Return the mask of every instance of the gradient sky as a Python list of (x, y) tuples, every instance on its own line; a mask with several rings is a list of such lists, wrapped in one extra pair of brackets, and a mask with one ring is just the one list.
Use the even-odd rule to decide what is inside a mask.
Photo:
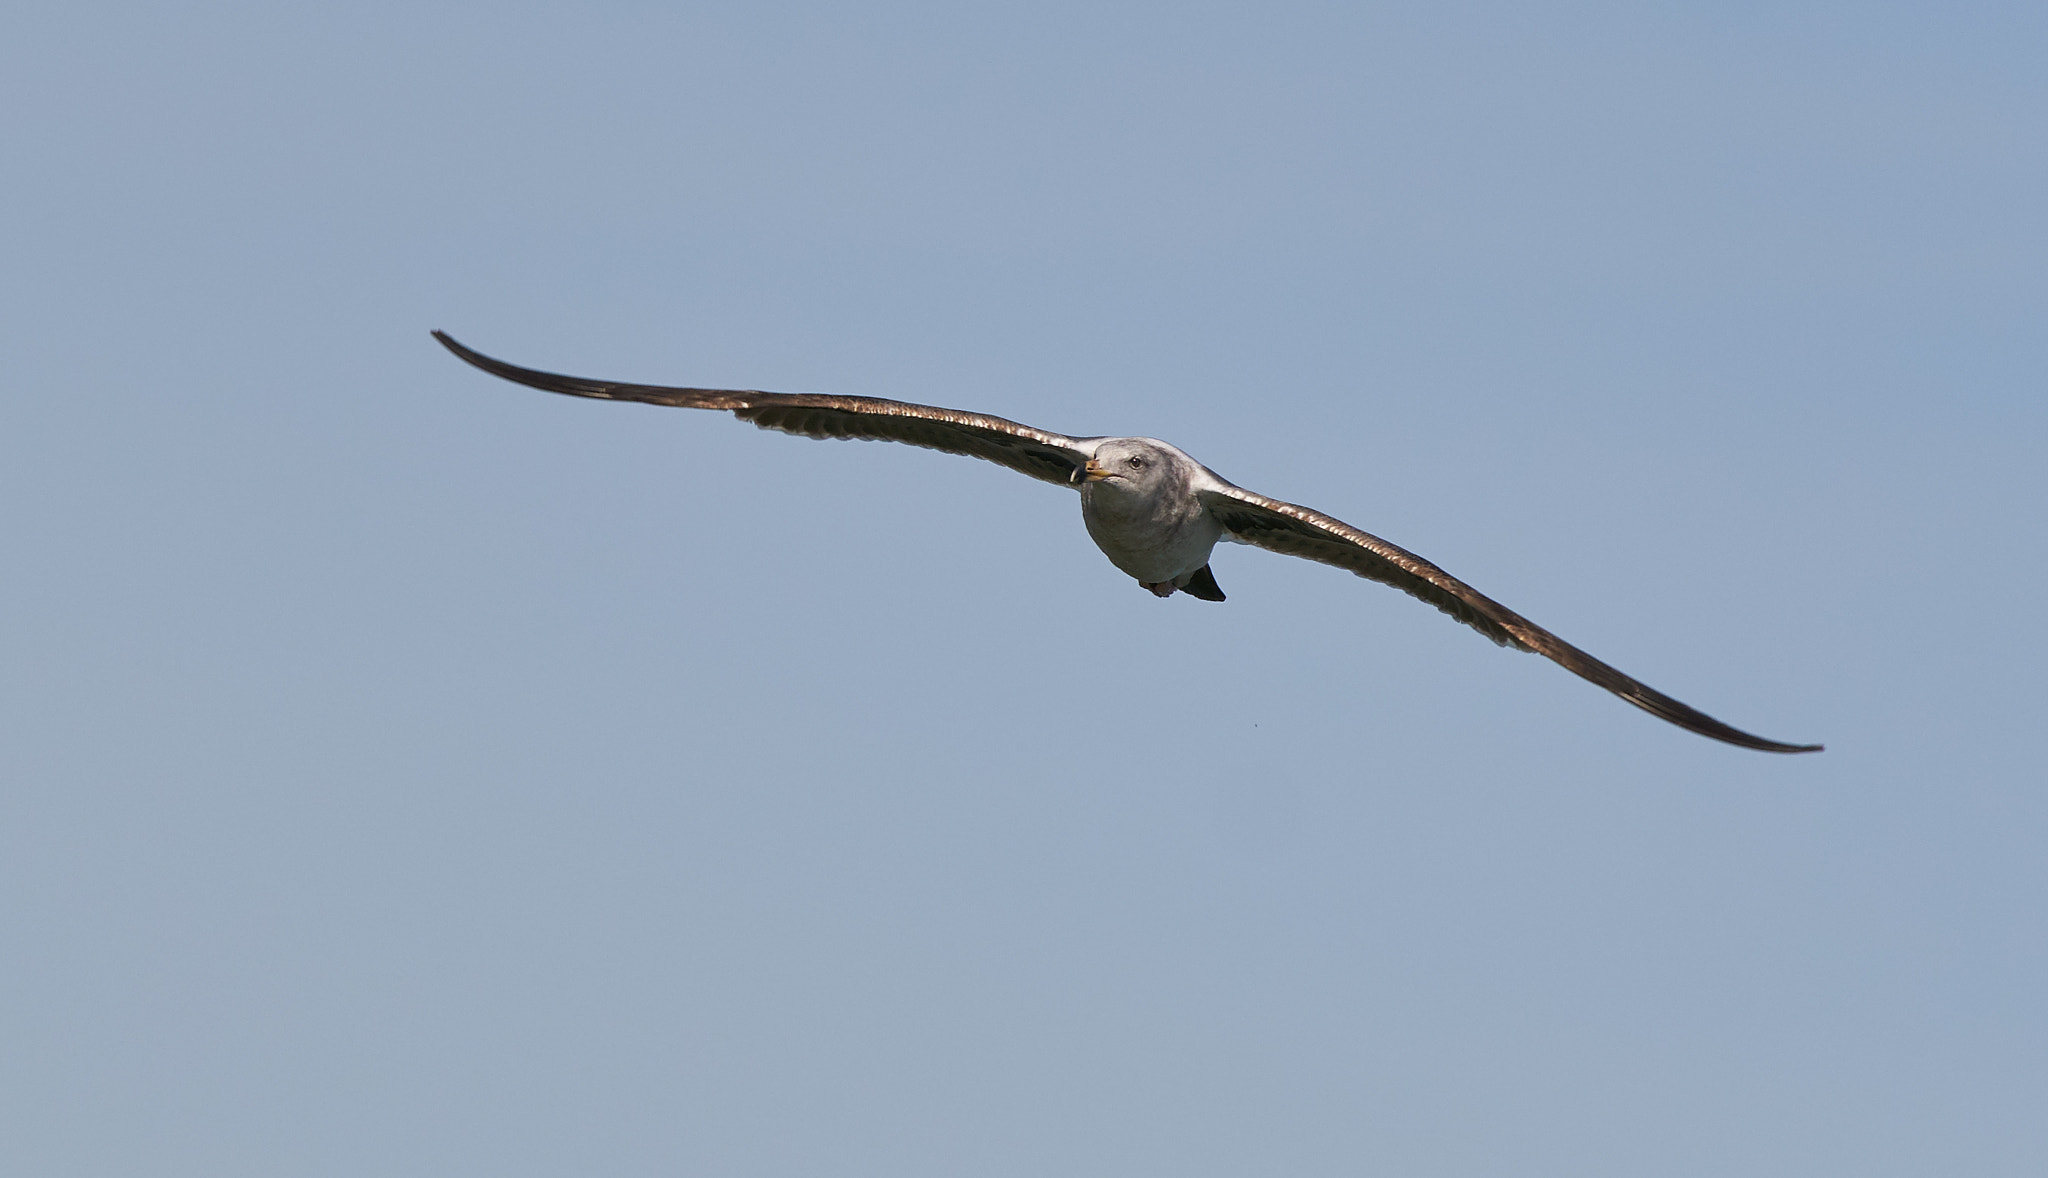
[[(2048, 623), (2048, 9), (1984, 4), (870, 5), (108, 5), (27, 1), (0, 14), (0, 707), (0, 1173), (48, 1175), (1899, 1175), (2048, 1173)], [(558, 398), (488, 379), (440, 351), (432, 327), (520, 364), (605, 378), (874, 395), (981, 410), (1067, 433), (1163, 436), (1245, 487), (1311, 505), (1410, 548), (1621, 669), (1740, 727), (1828, 752), (1775, 758), (1691, 736), (1378, 585), (1248, 548), (1218, 551), (1225, 605), (1147, 595), (1095, 552), (1071, 494), (987, 465), (901, 446), (797, 441), (713, 415)]]

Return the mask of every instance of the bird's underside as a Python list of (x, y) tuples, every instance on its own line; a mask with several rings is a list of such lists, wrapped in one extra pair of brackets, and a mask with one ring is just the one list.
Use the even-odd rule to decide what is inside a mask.
[[(1318, 512), (1238, 488), (1169, 445), (1146, 439), (1068, 437), (992, 416), (877, 398), (690, 388), (597, 381), (522, 368), (477, 353), (437, 330), (434, 337), (461, 359), (495, 376), (545, 390), (583, 397), (727, 411), (760, 427), (811, 437), (895, 441), (988, 460), (1046, 482), (1078, 487), (1118, 477), (1097, 458), (1136, 450), (1178, 465), (1174, 493), (1193, 496), (1180, 506), (1205, 518), (1212, 544), (1215, 535), (1340, 568), (1407, 592), (1502, 645), (1537, 653), (1670, 723), (1711, 738), (1750, 749), (1786, 753), (1819, 751), (1823, 746), (1782, 743), (1743, 732), (1652, 689), (1567, 643), (1410, 552)], [(1163, 580), (1137, 576), (1141, 584), (1163, 598), (1178, 590), (1206, 601), (1224, 600), (1201, 547), (1200, 557)]]

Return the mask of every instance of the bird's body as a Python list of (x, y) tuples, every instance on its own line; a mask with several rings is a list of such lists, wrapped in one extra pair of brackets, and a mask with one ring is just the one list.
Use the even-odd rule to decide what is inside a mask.
[(1423, 600), (1499, 644), (1542, 654), (1589, 681), (1680, 727), (1735, 745), (1771, 752), (1817, 752), (1822, 746), (1779, 743), (1738, 730), (1648, 687), (1559, 639), (1414, 554), (1326, 515), (1237, 487), (1172, 445), (1149, 438), (1068, 437), (987, 415), (873, 398), (658, 386), (596, 381), (520, 368), (472, 351), (441, 332), (433, 335), (456, 356), (496, 376), (546, 390), (584, 397), (728, 411), (759, 426), (815, 438), (858, 438), (898, 441), (989, 460), (1039, 479), (1078, 488), (1086, 530), (1111, 563), (1161, 598), (1180, 592), (1209, 601), (1225, 600), (1207, 563), (1216, 543), (1226, 539), (1343, 568)]
[(1207, 566), (1210, 553), (1225, 531), (1195, 491), (1204, 484), (1222, 484), (1219, 478), (1177, 448), (1153, 439), (1103, 439), (1084, 468), (1080, 490), (1083, 520), (1092, 539), (1114, 565), (1146, 586), (1187, 588), (1195, 574)]

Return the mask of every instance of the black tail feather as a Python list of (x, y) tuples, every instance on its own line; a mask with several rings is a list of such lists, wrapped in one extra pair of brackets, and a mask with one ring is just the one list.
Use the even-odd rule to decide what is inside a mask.
[(1220, 602), (1226, 600), (1225, 595), (1218, 585), (1208, 565), (1206, 564), (1189, 577), (1188, 582), (1179, 588), (1184, 592), (1200, 600)]

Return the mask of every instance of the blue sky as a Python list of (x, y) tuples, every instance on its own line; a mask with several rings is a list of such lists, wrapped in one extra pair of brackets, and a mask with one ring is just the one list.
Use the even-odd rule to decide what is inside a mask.
[[(14, 1173), (297, 1174), (2030, 1174), (2048, 1163), (2048, 807), (2043, 753), (2048, 409), (2048, 19), (2027, 5), (939, 6), (14, 6), (0, 21), (0, 516), (10, 556), (0, 586), (1, 1169)], [(911, 447), (801, 442), (716, 416), (546, 397), (469, 371), (432, 344), (430, 327), (520, 364), (605, 378), (874, 395), (988, 411), (1066, 433), (1163, 436), (1244, 486), (1316, 507), (1412, 549), (1623, 670), (1742, 728), (1830, 750), (1772, 758), (1692, 737), (1380, 586), (1247, 548), (1217, 554), (1227, 604), (1152, 599), (1092, 549), (1069, 492)]]

